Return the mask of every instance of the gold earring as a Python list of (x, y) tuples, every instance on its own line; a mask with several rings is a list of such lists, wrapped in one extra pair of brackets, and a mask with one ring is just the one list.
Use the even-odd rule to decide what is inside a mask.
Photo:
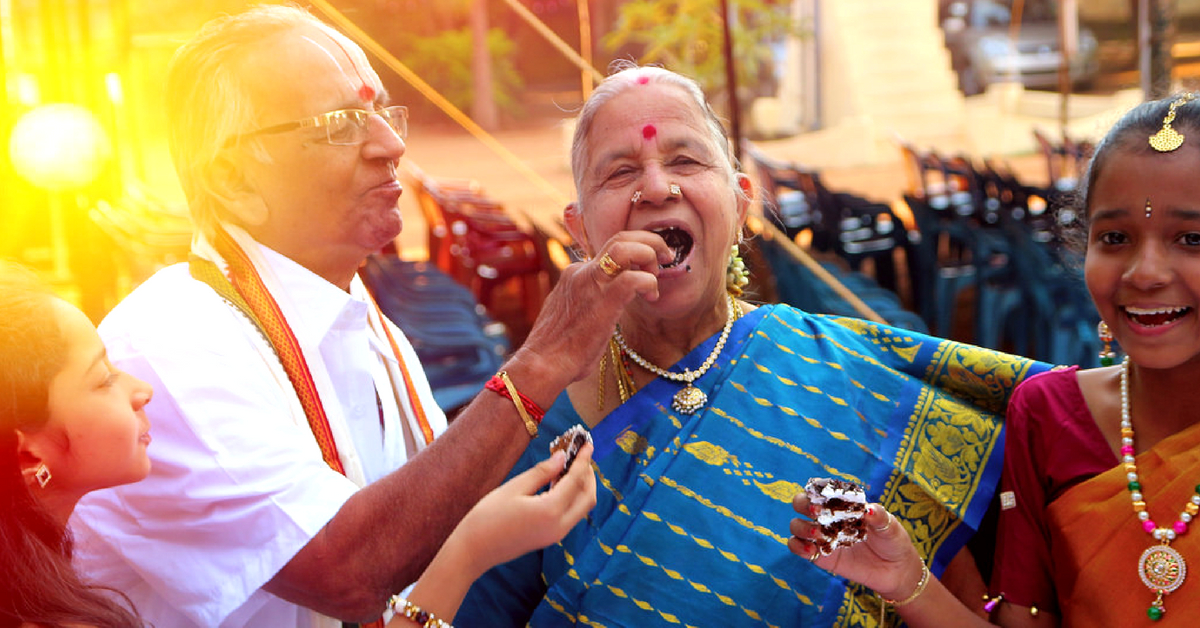
[(1111, 345), (1113, 338), (1108, 326), (1104, 321), (1099, 321), (1097, 328), (1097, 333), (1102, 345), (1099, 355), (1099, 361), (1102, 366), (1112, 366), (1115, 362), (1115, 354), (1112, 349)]

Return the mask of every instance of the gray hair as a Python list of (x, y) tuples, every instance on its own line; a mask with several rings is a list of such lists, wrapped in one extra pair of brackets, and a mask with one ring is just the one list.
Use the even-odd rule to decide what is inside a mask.
[[(739, 167), (735, 158), (724, 126), (709, 104), (700, 86), (695, 80), (658, 66), (640, 66), (629, 60), (617, 60), (610, 67), (611, 74), (598, 85), (584, 104), (577, 119), (571, 150), (571, 166), (577, 193), (582, 190), (585, 167), (585, 159), (593, 123), (598, 112), (611, 100), (631, 87), (644, 83), (651, 83), (675, 86), (684, 91), (705, 116), (711, 140), (722, 152), (726, 160), (730, 183), (737, 192), (744, 197), (745, 193), (737, 183), (736, 177)], [(580, 198), (580, 210), (584, 209)]]
[[(260, 113), (252, 95), (253, 77), (247, 76), (244, 70), (245, 62), (254, 52), (268, 44), (273, 37), (307, 26), (316, 26), (336, 37), (341, 36), (305, 10), (293, 5), (259, 5), (239, 14), (220, 17), (205, 24), (196, 36), (175, 52), (167, 73), (166, 84), (170, 151), (194, 221), (198, 229), (206, 230), (224, 213), (214, 168), (232, 141), (251, 130)], [(266, 162), (269, 158), (259, 143), (255, 141), (246, 146), (253, 158)]]

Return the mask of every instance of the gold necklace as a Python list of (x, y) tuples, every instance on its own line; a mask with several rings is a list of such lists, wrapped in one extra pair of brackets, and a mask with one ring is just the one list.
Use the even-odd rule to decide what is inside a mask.
[(628, 365), (625, 361), (621, 350), (614, 339), (610, 337), (608, 344), (608, 351), (601, 357), (598, 380), (597, 410), (602, 411), (605, 407), (605, 382), (606, 364), (611, 359), (613, 366), (613, 373), (616, 383), (618, 396), (621, 404), (626, 401), (636, 392), (637, 388)]
[(612, 337), (626, 355), (641, 367), (661, 377), (674, 381), (686, 383), (685, 387), (673, 396), (672, 407), (675, 411), (685, 414), (693, 414), (707, 403), (707, 395), (692, 383), (709, 370), (721, 352), (728, 338), (735, 316), (736, 305), (731, 295), (727, 295), (727, 320), (713, 350), (697, 370), (684, 369), (683, 373), (670, 372), (651, 363), (628, 347), (621, 333), (619, 323)]
[(1172, 526), (1159, 528), (1147, 511), (1137, 469), (1134, 445), (1134, 432), (1132, 427), (1128, 389), (1129, 359), (1127, 355), (1122, 364), (1120, 384), (1121, 406), (1121, 447), (1122, 461), (1127, 472), (1128, 486), (1134, 510), (1144, 530), (1160, 543), (1145, 550), (1139, 560), (1139, 574), (1144, 584), (1157, 596), (1147, 611), (1148, 618), (1157, 622), (1165, 613), (1163, 597), (1179, 588), (1183, 583), (1186, 576), (1186, 564), (1182, 555), (1168, 544), (1178, 536), (1187, 532), (1190, 522), (1200, 509), (1200, 484), (1196, 487), (1195, 492)]

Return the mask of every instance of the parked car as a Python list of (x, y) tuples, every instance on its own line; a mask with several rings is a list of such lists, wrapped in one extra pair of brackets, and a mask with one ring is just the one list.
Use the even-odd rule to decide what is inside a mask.
[[(1014, 31), (1011, 24), (1012, 0), (954, 0), (942, 4), (942, 28), (961, 90), (967, 95), (981, 93), (989, 84), (1005, 81), (1016, 81), (1031, 89), (1058, 89), (1059, 71), (1062, 60), (1062, 49), (1057, 16), (1057, 3), (1052, 0), (1025, 0), (1019, 27)], [(1093, 32), (1081, 25), (1078, 29), (1077, 49), (1070, 59), (1070, 79), (1073, 86), (1088, 86), (1099, 74), (1098, 42)]]

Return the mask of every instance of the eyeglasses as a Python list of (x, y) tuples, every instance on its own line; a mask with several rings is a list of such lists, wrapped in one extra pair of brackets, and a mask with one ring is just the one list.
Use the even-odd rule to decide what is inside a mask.
[(297, 121), (268, 126), (236, 137), (241, 137), (264, 134), (276, 134), (303, 128), (323, 128), (326, 133), (326, 142), (332, 145), (341, 145), (345, 146), (362, 144), (368, 137), (368, 122), (371, 116), (378, 115), (404, 140), (407, 136), (407, 125), (408, 111), (406, 106), (390, 106), (373, 111), (358, 109), (347, 109), (332, 111)]

